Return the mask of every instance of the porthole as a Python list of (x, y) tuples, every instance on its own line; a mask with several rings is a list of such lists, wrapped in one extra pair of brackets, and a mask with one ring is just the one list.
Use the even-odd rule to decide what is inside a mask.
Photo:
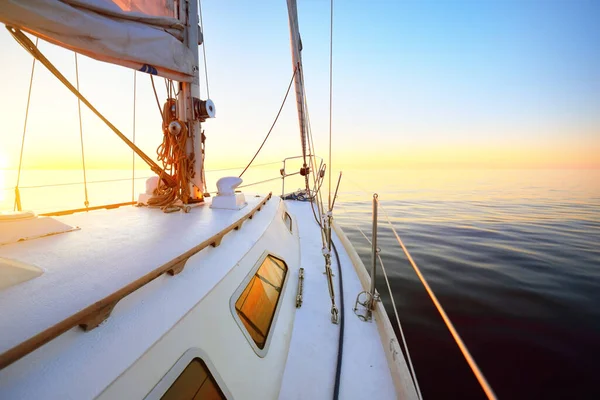
[(267, 253), (242, 283), (231, 298), (232, 312), (237, 323), (255, 351), (259, 356), (265, 357), (272, 330), (280, 304), (286, 279), (288, 268), (283, 260)]
[(284, 212), (283, 216), (284, 222), (289, 231), (292, 233), (292, 219), (288, 212)]
[(182, 355), (181, 357), (145, 398), (147, 400), (153, 400), (157, 399), (166, 400), (194, 400), (199, 399), (224, 400), (232, 398), (225, 386), (223, 381), (204, 352), (197, 348), (191, 348)]

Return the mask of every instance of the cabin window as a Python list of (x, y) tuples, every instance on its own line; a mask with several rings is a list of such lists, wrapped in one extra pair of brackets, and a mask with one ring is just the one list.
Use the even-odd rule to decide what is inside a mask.
[(289, 230), (291, 233), (292, 231), (292, 219), (290, 215), (286, 212), (284, 212), (283, 219), (284, 217), (284, 222)]
[(224, 400), (226, 398), (203, 360), (199, 358), (194, 357), (160, 399), (163, 400), (218, 400)]
[[(250, 279), (235, 302), (235, 312), (246, 331), (258, 349), (263, 350), (267, 342), (268, 335), (276, 313), (279, 300), (281, 296), (288, 268), (284, 261), (271, 255), (267, 255)], [(260, 356), (264, 356), (264, 353), (257, 351)]]
[(155, 386), (146, 396), (143, 400), (155, 400), (162, 399), (166, 400), (177, 399), (191, 399), (198, 400), (207, 399), (214, 400), (231, 399), (232, 395), (228, 390), (225, 383), (212, 363), (208, 354), (198, 348), (190, 348), (183, 354)]

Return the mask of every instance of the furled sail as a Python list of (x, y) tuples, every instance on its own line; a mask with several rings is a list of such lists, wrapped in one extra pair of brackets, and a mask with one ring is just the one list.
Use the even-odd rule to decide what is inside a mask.
[(37, 36), (49, 42), (99, 60), (182, 81), (191, 81), (197, 65), (192, 52), (183, 42), (185, 26), (177, 17), (177, 8), (174, 0), (1, 0), (0, 5), (0, 22)]
[(296, 0), (287, 0), (289, 21), (291, 47), (293, 68), (295, 72), (294, 78), (295, 88), (295, 92), (297, 103), (297, 107), (301, 139), (302, 150), (304, 159), (304, 167), (306, 167), (307, 141), (307, 134), (305, 120), (304, 89), (303, 84), (303, 74), (301, 52), (302, 46), (299, 29), (298, 20), (297, 5)]

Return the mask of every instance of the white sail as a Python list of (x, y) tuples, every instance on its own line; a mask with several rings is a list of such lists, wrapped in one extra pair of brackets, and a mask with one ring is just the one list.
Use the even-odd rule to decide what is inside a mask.
[(298, 117), (301, 136), (301, 142), (303, 154), (304, 156), (306, 153), (306, 130), (305, 121), (304, 98), (303, 76), (301, 52), (302, 48), (298, 22), (297, 4), (295, 0), (287, 0), (289, 21), (291, 48), (293, 69), (295, 72), (294, 78)]
[(99, 60), (182, 81), (192, 81), (197, 64), (191, 51), (183, 42), (185, 26), (177, 17), (177, 11), (173, 0), (2, 0), (0, 4), (0, 22), (37, 36), (47, 41)]

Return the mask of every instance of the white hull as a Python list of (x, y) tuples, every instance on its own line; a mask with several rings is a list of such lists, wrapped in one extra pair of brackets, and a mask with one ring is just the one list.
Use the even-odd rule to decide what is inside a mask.
[[(283, 201), (274, 196), (241, 227), (226, 234), (216, 248), (208, 247), (191, 256), (180, 273), (174, 276), (163, 274), (120, 300), (106, 321), (87, 333), (77, 325), (0, 370), (0, 398), (104, 398), (141, 398), (167, 388), (165, 378), (180, 358), (199, 353), (227, 398), (239, 399), (324, 399), (332, 397), (335, 378), (340, 326), (330, 322), (330, 303), (321, 250), (320, 233), (308, 202)], [(0, 358), (28, 339), (45, 331), (211, 237), (251, 211), (264, 198), (247, 196), (249, 205), (240, 211), (210, 209), (207, 204), (192, 209), (191, 213), (165, 214), (156, 209), (128, 207), (57, 217), (60, 221), (82, 229), (57, 235), (0, 246), (0, 256), (45, 269), (44, 275), (0, 291), (0, 326), (3, 333), (0, 342)], [(339, 398), (416, 398), (416, 394), (388, 318), (379, 303), (372, 322), (362, 322), (352, 311), (357, 293), (368, 288), (368, 273), (337, 226), (334, 238), (340, 256), (344, 288), (344, 348)], [(233, 297), (267, 253), (286, 261), (288, 269), (265, 348), (258, 351), (236, 318)], [(295, 308), (299, 267), (305, 268), (303, 307)], [(336, 304), (340, 305), (337, 269), (334, 261)], [(286, 210), (292, 217), (292, 233), (282, 219)]]

